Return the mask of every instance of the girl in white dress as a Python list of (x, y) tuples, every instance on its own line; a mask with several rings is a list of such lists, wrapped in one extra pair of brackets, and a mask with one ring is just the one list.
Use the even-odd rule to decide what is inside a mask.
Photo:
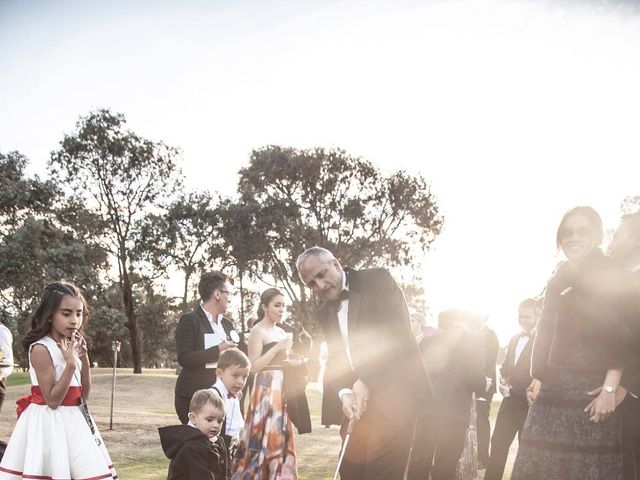
[(61, 479), (82, 480), (116, 479), (117, 475), (99, 432), (84, 403), (90, 392), (91, 380), (86, 344), (82, 334), (83, 323), (88, 316), (86, 303), (80, 291), (72, 284), (54, 281), (45, 287), (40, 304), (31, 318), (31, 329), (24, 337), (23, 344), (29, 353), (31, 394), (18, 400), (18, 419), (0, 466), (0, 480), (34, 479), (55, 480)]

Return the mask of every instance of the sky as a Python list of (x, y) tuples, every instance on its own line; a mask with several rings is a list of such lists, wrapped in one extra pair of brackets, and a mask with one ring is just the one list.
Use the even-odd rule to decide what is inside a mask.
[(125, 114), (129, 127), (140, 135), (181, 148), (187, 187), (233, 194), (239, 169), (247, 163), (251, 150), (273, 143), (300, 148), (337, 146), (371, 161), (388, 174), (399, 168), (428, 178), (445, 220), (444, 230), (415, 268), (422, 277), (432, 313), (454, 305), (483, 310), (504, 344), (517, 330), (517, 306), (522, 299), (540, 292), (558, 260), (554, 234), (563, 212), (576, 205), (591, 205), (602, 214), (606, 229), (616, 227), (623, 198), (640, 194), (639, 130), (640, 99), (640, 9), (633, 2), (583, 0), (319, 1), (121, 1), (105, 2), (0, 0), (0, 152), (18, 150), (31, 159), (29, 173), (46, 176), (46, 162), (64, 135), (73, 131), (79, 116), (101, 107)]

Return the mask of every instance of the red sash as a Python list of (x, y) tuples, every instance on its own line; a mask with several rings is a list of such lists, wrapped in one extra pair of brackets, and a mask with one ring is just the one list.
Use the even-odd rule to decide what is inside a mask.
[[(47, 403), (39, 386), (32, 386), (30, 395), (23, 396), (16, 401), (17, 407), (17, 416), (20, 417), (21, 413), (26, 409), (29, 404), (46, 405)], [(81, 394), (82, 388), (78, 386), (70, 386), (65, 396), (59, 405), (66, 406), (77, 406), (81, 404)]]

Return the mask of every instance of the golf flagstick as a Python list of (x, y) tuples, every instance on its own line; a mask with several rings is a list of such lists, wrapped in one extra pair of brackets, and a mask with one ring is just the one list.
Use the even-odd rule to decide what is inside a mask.
[(337, 480), (339, 473), (340, 468), (347, 448), (350, 437), (354, 427), (355, 421), (355, 416), (350, 419), (345, 437), (337, 466), (333, 479), (333, 480)]

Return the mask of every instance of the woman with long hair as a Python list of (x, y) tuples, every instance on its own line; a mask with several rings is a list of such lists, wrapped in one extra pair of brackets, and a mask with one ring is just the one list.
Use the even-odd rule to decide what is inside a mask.
[(296, 459), (293, 434), (293, 426), (287, 407), (287, 400), (284, 390), (286, 357), (293, 345), (292, 337), (277, 325), (282, 319), (285, 307), (284, 295), (277, 288), (269, 288), (262, 293), (258, 313), (258, 320), (251, 329), (248, 340), (248, 355), (251, 361), (251, 371), (255, 374), (250, 403), (245, 422), (245, 426), (240, 436), (234, 469), (233, 480), (263, 479), (268, 480), (297, 480)]
[[(623, 480), (619, 414), (616, 410), (616, 393), (623, 372), (627, 329), (625, 319), (624, 302), (620, 301), (620, 289), (628, 275), (620, 265), (604, 255), (599, 247), (603, 238), (602, 220), (594, 208), (574, 207), (564, 215), (557, 230), (556, 243), (567, 259), (557, 269), (547, 286), (532, 355), (532, 375), (543, 384), (529, 413), (520, 438), (519, 449), (512, 476), (513, 480)], [(595, 400), (588, 392), (601, 389)]]

